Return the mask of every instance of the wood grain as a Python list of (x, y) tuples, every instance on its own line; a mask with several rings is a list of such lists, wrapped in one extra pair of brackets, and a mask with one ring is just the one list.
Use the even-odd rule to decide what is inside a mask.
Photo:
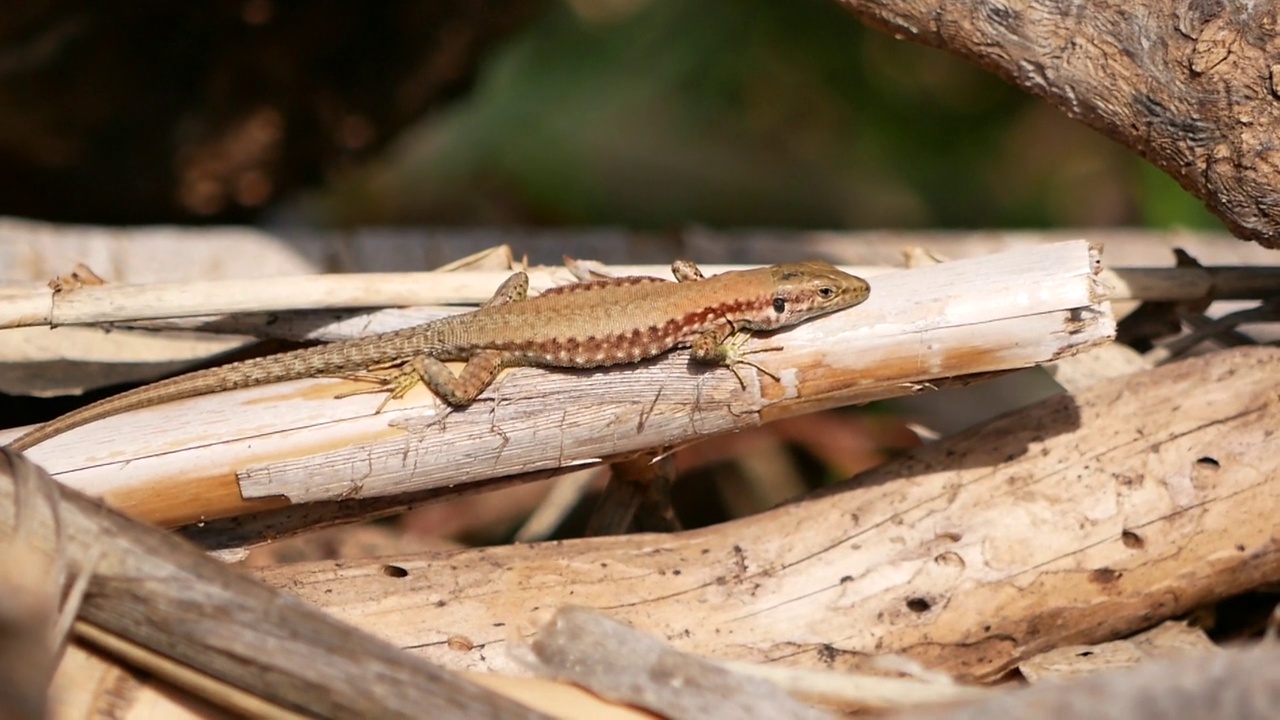
[(520, 368), (499, 378), (473, 406), (460, 411), (444, 407), (424, 388), (376, 413), (379, 397), (365, 396), (336, 400), (334, 395), (355, 385), (327, 379), (284, 383), (180, 401), (113, 417), (52, 439), (28, 452), (68, 485), (112, 499), (131, 516), (171, 525), (202, 522), (263, 509), (263, 500), (285, 498), (293, 504), (379, 498), (518, 475), (592, 465), (606, 459), (686, 443), (782, 417), (928, 390), (934, 381), (955, 376), (1021, 368), (1062, 357), (1108, 341), (1115, 330), (1103, 286), (1096, 280), (1097, 258), (1087, 242), (1075, 241), (875, 277), (870, 300), (862, 305), (751, 341), (754, 348), (781, 346), (782, 351), (761, 353), (757, 360), (780, 376), (780, 383), (751, 370), (744, 389), (731, 372), (691, 367), (686, 353), (675, 353), (657, 361), (603, 371), (563, 372)]
[[(502, 649), (510, 628), (566, 603), (589, 606), (669, 640), (679, 649), (713, 656), (816, 666), (853, 667), (869, 656), (898, 652), (967, 678), (991, 678), (1044, 649), (1113, 639), (1280, 577), (1280, 546), (1274, 532), (1275, 507), (1280, 507), (1280, 455), (1274, 451), (1274, 431), (1280, 424), (1280, 350), (1256, 348), (1216, 353), (1060, 396), (931, 445), (814, 498), (726, 524), (668, 536), (636, 536), (501, 547), (344, 563), (316, 563), (262, 570), (259, 576), (351, 622), (449, 667), (510, 669)], [(449, 647), (451, 636), (468, 637), (469, 651)]]
[[(167, 658), (188, 675), (192, 670), (294, 712), (326, 717), (476, 717), (542, 717), (535, 713), (349, 626), (208, 557), (195, 548), (159, 530), (136, 522), (71, 489), (59, 487), (55, 505), (42, 513), (26, 512), (21, 521), (40, 530), (25, 537), (41, 543), (40, 551), (64, 559), (72, 574), (93, 573), (78, 619), (157, 658), (145, 670), (160, 673)], [(39, 469), (15, 453), (0, 448), (0, 536), (13, 534), (19, 494), (31, 493), (37, 483), (53, 483)]]
[(1095, 0), (1083, 5), (1006, 0), (985, 0), (957, 4), (939, 0), (907, 0), (891, 3), (868, 0), (840, 0), (841, 4), (869, 24), (903, 38), (942, 49), (976, 63), (1139, 153), (1201, 199), (1237, 237), (1251, 239), (1267, 247), (1280, 248), (1280, 150), (1272, 140), (1280, 126), (1280, 105), (1276, 101), (1280, 70), (1274, 59), (1280, 51), (1274, 8), (1267, 4), (1145, 0), (1138, 11), (1126, 0)]

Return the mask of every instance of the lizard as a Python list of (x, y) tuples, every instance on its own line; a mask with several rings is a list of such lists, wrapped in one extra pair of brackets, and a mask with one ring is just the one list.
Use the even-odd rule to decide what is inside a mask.
[[(374, 381), (376, 386), (335, 396), (342, 397), (369, 392), (388, 392), (378, 411), (422, 382), (449, 406), (465, 407), (488, 387), (502, 368), (516, 366), (588, 369), (635, 363), (689, 346), (693, 362), (730, 367), (742, 382), (737, 365), (749, 365), (778, 378), (745, 356), (762, 350), (745, 351), (742, 345), (751, 332), (779, 329), (864, 302), (871, 291), (867, 281), (820, 261), (773, 265), (705, 277), (693, 262), (678, 260), (671, 265), (676, 282), (645, 276), (610, 278), (557, 286), (527, 299), (529, 281), (524, 271), (511, 275), (487, 302), (471, 312), (450, 316), (405, 329), (245, 360), (164, 379), (90, 404), (33, 428), (8, 444), (10, 449), (22, 451), (55, 436), (112, 415), (201, 395), (305, 378), (332, 377)], [(457, 375), (444, 363), (450, 361), (467, 361)]]

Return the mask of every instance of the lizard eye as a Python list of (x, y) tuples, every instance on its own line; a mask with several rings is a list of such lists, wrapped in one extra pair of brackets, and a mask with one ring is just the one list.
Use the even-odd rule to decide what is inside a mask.
[(773, 301), (773, 309), (776, 313), (780, 314), (786, 311), (786, 302), (784, 298), (780, 297), (775, 297)]
[(828, 286), (823, 286), (818, 289), (818, 294), (820, 298), (825, 299), (830, 299), (835, 296), (835, 291), (832, 287)]

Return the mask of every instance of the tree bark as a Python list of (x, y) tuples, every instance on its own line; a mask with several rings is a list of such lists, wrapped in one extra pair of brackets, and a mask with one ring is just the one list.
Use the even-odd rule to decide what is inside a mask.
[(1147, 0), (1138, 4), (1121, 0), (1091, 0), (1076, 4), (997, 0), (957, 3), (940, 0), (838, 0), (845, 7), (866, 22), (900, 37), (945, 50), (978, 64), (1134, 150), (1166, 172), (1202, 201), (1238, 236), (1272, 248), (1280, 246), (1280, 146), (1273, 141), (1280, 129), (1280, 44), (1274, 4), (1225, 3), (1218, 0)]

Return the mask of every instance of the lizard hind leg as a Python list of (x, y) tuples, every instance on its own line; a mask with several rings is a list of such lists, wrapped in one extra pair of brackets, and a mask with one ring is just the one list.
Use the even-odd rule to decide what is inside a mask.
[(481, 307), (492, 307), (526, 299), (529, 287), (529, 278), (525, 272), (521, 271), (513, 274), (504, 281), (495, 292)]
[(415, 374), (438, 396), (451, 406), (467, 406), (490, 385), (496, 375), (506, 364), (508, 357), (506, 352), (495, 350), (488, 350), (475, 353), (456, 376), (447, 365), (436, 358), (425, 355), (416, 356), (411, 362), (415, 370)]
[(456, 376), (443, 361), (428, 355), (419, 355), (403, 365), (395, 372), (387, 374), (366, 373), (346, 376), (349, 380), (372, 382), (376, 386), (345, 392), (334, 397), (341, 398), (374, 393), (388, 393), (375, 412), (380, 413), (390, 401), (402, 398), (418, 384), (423, 383), (434, 393), (451, 406), (465, 406), (470, 404), (492, 381), (505, 364), (506, 353), (491, 350), (476, 353)]
[[(346, 380), (373, 383), (375, 386), (339, 393), (333, 397), (338, 399), (367, 394), (388, 393), (374, 412), (381, 413), (387, 404), (394, 400), (402, 398), (422, 380), (412, 361), (401, 365), (392, 373), (378, 373), (372, 372), (348, 374), (340, 377)], [(389, 364), (376, 367), (370, 370), (391, 368), (395, 366)]]
[[(433, 358), (429, 358), (436, 366), (432, 366), (422, 358), (415, 358), (407, 362), (394, 361), (371, 366), (364, 372), (341, 375), (340, 379), (372, 383), (373, 387), (350, 391), (336, 395), (338, 399), (365, 394), (388, 393), (374, 413), (380, 413), (390, 401), (402, 398), (420, 382), (426, 384), (441, 397), (454, 406), (468, 404), (489, 382), (500, 367), (494, 368), (477, 391), (464, 401), (465, 392), (439, 390), (452, 382), (457, 382), (462, 378), (456, 378), (443, 363)], [(492, 307), (520, 301), (528, 297), (529, 279), (525, 272), (516, 272), (507, 278), (481, 307)], [(395, 369), (390, 373), (377, 372)], [(446, 376), (451, 380), (439, 379)]]

